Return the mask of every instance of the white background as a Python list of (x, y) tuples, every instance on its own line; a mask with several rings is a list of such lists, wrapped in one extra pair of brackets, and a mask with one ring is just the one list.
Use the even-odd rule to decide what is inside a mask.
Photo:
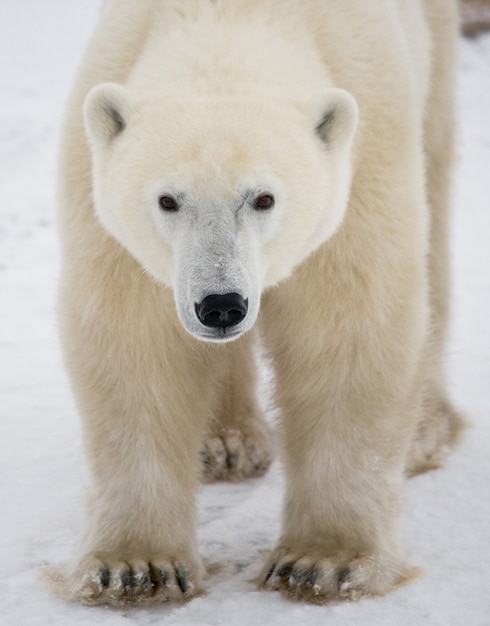
[(201, 488), (199, 536), (202, 555), (207, 562), (220, 561), (224, 568), (208, 581), (209, 594), (184, 606), (119, 611), (70, 605), (48, 594), (39, 580), (38, 567), (65, 561), (73, 551), (80, 533), (85, 480), (79, 423), (62, 366), (56, 330), (55, 297), (58, 268), (58, 253), (54, 221), (55, 165), (58, 134), (64, 103), (79, 59), (97, 17), (99, 0), (16, 0), (0, 0), (0, 622), (1, 626), (158, 624), (165, 625), (257, 625), (482, 626), (490, 626), (490, 333), (490, 35), (460, 43), (458, 70), (458, 160), (455, 183), (452, 241), (454, 264), (453, 321), (447, 359), (451, 393), (457, 405), (465, 411), (472, 424), (457, 452), (448, 461), (445, 468), (407, 482), (404, 532), (414, 563), (424, 566), (424, 576), (385, 598), (319, 608), (293, 603), (274, 593), (257, 591), (251, 579), (258, 573), (262, 560), (277, 539), (283, 486), (279, 464), (275, 463), (267, 478), (238, 485), (220, 484)]

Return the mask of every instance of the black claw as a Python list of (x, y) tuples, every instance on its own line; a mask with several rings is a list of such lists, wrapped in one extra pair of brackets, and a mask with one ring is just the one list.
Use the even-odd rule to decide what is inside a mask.
[(339, 578), (339, 585), (341, 585), (349, 580), (351, 572), (352, 571), (348, 568), (346, 568), (341, 574)]
[(306, 582), (306, 585), (309, 587), (313, 587), (315, 584), (319, 574), (318, 569), (317, 571), (316, 569), (312, 571), (308, 578)]
[(185, 571), (181, 568), (180, 567), (176, 567), (175, 569), (176, 579), (178, 585), (182, 592), (183, 593), (187, 592), (187, 586), (186, 575)]
[(145, 573), (141, 574), (138, 579), (138, 582), (141, 587), (145, 592), (151, 589), (152, 587), (152, 583), (149, 574), (145, 572)]
[(125, 591), (127, 592), (131, 591), (131, 590), (133, 586), (131, 573), (129, 570), (125, 570), (121, 575), (121, 582)]
[(212, 459), (210, 453), (207, 449), (205, 449), (200, 451), (200, 453), (201, 461), (204, 466), (208, 466), (208, 467), (212, 465)]
[(234, 452), (228, 454), (226, 462), (227, 464), (227, 468), (229, 469), (233, 469), (237, 467), (239, 459), (239, 454), (238, 452)]
[(299, 582), (300, 584), (306, 575), (307, 575), (308, 571), (304, 567), (300, 567), (298, 568), (293, 568), (289, 581), (290, 586), (297, 585)]
[(100, 579), (100, 582), (103, 588), (107, 589), (109, 587), (110, 583), (110, 573), (109, 569), (105, 568), (100, 571), (99, 575)]
[(287, 562), (281, 566), (277, 572), (276, 576), (280, 578), (287, 577), (289, 577), (292, 571), (293, 567), (293, 563), (291, 562)]
[(269, 580), (273, 573), (276, 567), (277, 563), (277, 561), (274, 561), (267, 573), (267, 574), (264, 580), (264, 585)]
[(162, 583), (163, 586), (168, 588), (169, 587), (169, 583), (170, 577), (168, 572), (164, 570), (158, 569), (157, 572), (158, 576), (158, 580)]

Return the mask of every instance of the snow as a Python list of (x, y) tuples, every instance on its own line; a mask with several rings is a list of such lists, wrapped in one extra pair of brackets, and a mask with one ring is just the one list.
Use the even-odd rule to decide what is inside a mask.
[(257, 591), (253, 581), (268, 550), (273, 547), (279, 531), (280, 504), (283, 486), (280, 468), (276, 462), (266, 478), (235, 485), (221, 484), (202, 487), (199, 497), (199, 541), (205, 562), (219, 561), (223, 567), (208, 580), (209, 594), (184, 605), (120, 611), (71, 605), (47, 593), (37, 573), (41, 565), (64, 562), (73, 552), (80, 534), (85, 477), (79, 423), (61, 361), (56, 329), (55, 297), (58, 268), (58, 251), (54, 222), (55, 165), (59, 123), (76, 65), (99, 13), (98, 0), (80, 2), (20, 0), (0, 3), (0, 267), (0, 624), (4, 626), (158, 624), (168, 626), (255, 625), (414, 626), (490, 626), (490, 597), (488, 565), (490, 561), (490, 422), (487, 417), (490, 403), (490, 247), (488, 241), (490, 233), (490, 35), (460, 43), (458, 77), (459, 134), (452, 243), (454, 262), (453, 321), (447, 361), (452, 396), (472, 422), (462, 444), (443, 469), (407, 482), (404, 533), (414, 562), (423, 566), (423, 576), (385, 598), (318, 608), (291, 602), (274, 593)]

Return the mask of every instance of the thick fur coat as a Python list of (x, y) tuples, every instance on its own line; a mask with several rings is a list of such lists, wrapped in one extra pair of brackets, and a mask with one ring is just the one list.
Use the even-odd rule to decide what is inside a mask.
[(94, 604), (188, 599), (203, 590), (203, 572), (196, 544), (194, 495), (200, 477), (234, 479), (262, 474), (271, 462), (269, 434), (255, 396), (253, 339), (257, 328), (274, 371), (282, 453), (287, 480), (281, 536), (261, 574), (260, 584), (315, 603), (383, 594), (414, 574), (398, 534), (404, 477), (439, 465), (462, 425), (446, 397), (441, 363), (448, 302), (447, 220), (452, 154), (452, 80), (457, 4), (451, 0), (307, 0), (152, 0), (114, 0), (107, 5), (81, 65), (67, 109), (60, 161), (59, 222), (63, 256), (60, 292), (60, 325), (65, 357), (82, 420), (92, 483), (87, 505), (86, 527), (79, 553), (68, 568), (53, 575), (59, 591), (67, 597)]

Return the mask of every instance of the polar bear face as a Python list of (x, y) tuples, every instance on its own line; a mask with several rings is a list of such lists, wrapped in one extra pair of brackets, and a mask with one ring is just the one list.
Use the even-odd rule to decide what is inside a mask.
[(95, 209), (105, 229), (118, 240), (157, 280), (173, 289), (179, 318), (188, 333), (202, 340), (223, 342), (234, 339), (251, 328), (257, 317), (262, 291), (287, 277), (295, 267), (335, 232), (345, 212), (351, 179), (350, 152), (357, 121), (357, 106), (350, 94), (331, 88), (306, 106), (263, 97), (153, 98), (143, 101), (133, 100), (124, 86), (103, 84), (93, 88), (86, 98), (84, 111), (87, 133), (92, 147)]

